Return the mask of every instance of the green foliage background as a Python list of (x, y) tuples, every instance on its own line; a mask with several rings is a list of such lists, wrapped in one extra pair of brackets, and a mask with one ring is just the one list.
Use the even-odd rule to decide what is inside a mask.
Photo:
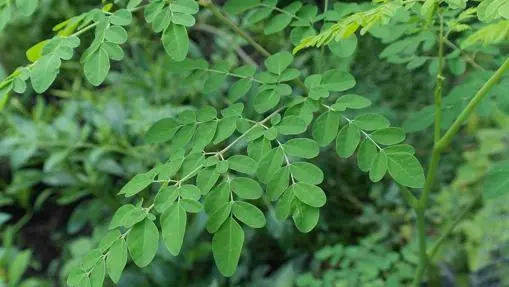
[[(16, 71), (8, 99), (0, 85), (0, 102), (6, 105), (0, 113), (0, 283), (9, 286), (63, 286), (69, 283), (77, 266), (107, 264), (104, 285), (135, 286), (409, 286), (418, 264), (414, 213), (402, 195), (400, 185), (415, 188), (418, 195), (425, 179), (418, 160), (426, 167), (433, 142), (431, 127), (434, 121), (433, 96), (439, 65), (437, 55), (440, 22), (447, 27), (449, 43), (445, 47), (442, 129), (446, 130), (507, 55), (508, 1), (384, 1), (379, 3), (327, 1), (265, 1), (257, 8), (258, 1), (216, 1), (217, 7), (273, 56), (269, 58), (236, 33), (209, 8), (184, 13), (179, 23), (163, 25), (142, 11), (115, 13), (128, 5), (150, 5), (148, 1), (116, 1), (112, 3), (60, 0), (0, 1), (0, 80)], [(509, 283), (507, 276), (507, 191), (499, 185), (507, 175), (508, 90), (509, 80), (504, 76), (477, 108), (443, 156), (426, 214), (428, 242), (433, 243), (458, 211), (475, 201), (473, 207), (437, 252), (425, 279), (431, 286), (481, 286), (494, 280), (499, 287)], [(231, 183), (237, 202), (222, 216), (213, 216), (218, 207), (202, 196), (203, 186), (185, 185), (177, 204), (167, 205), (176, 189), (148, 185), (161, 180), (160, 170), (182, 160), (177, 129), (200, 123), (198, 135), (230, 126), (244, 132), (256, 126), (253, 122), (267, 126), (251, 136), (253, 142), (279, 139), (287, 153), (272, 156), (287, 160), (288, 169), (273, 168), (255, 155), (264, 148), (245, 141), (233, 146), (225, 161), (217, 151), (207, 155), (207, 164), (220, 173), (227, 169), (236, 176)], [(283, 221), (276, 200), (286, 188), (283, 183), (268, 182), (272, 173), (297, 181), (292, 190), (306, 212)], [(222, 138), (216, 134), (193, 139), (192, 149), (209, 151), (211, 146), (230, 149), (232, 129)], [(120, 208), (164, 212), (153, 224), (150, 212), (129, 222), (115, 220), (114, 213)], [(291, 113), (278, 114), (279, 100), (286, 105), (306, 92), (318, 107), (297, 108)], [(238, 266), (217, 257), (228, 235), (225, 226), (234, 234)], [(44, 49), (43, 56), (26, 70), (15, 70), (29, 62), (25, 52), (40, 41), (51, 38), (61, 32)], [(69, 22), (52, 32), (56, 24), (89, 11), (78, 21), (97, 21), (98, 30), (81, 32)], [(112, 224), (133, 229), (132, 239), (118, 240), (119, 231), (108, 231)], [(351, 37), (343, 29), (352, 25), (351, 14), (363, 18), (358, 32)], [(185, 235), (172, 220), (187, 213)], [(118, 17), (101, 33), (101, 17)], [(336, 116), (346, 109), (340, 131), (333, 128)], [(275, 12), (253, 24), (263, 8)], [(429, 18), (430, 11), (441, 6), (441, 18)], [(104, 250), (116, 255), (96, 263)], [(384, 12), (379, 19), (368, 13), (374, 8)], [(404, 167), (397, 171), (391, 162), (405, 161)], [(184, 168), (194, 173), (187, 153)], [(259, 90), (277, 91), (277, 103), (272, 95)], [(373, 168), (373, 156), (381, 167)], [(189, 43), (179, 43), (189, 34)], [(361, 158), (361, 149), (370, 157)], [(300, 77), (301, 85), (291, 82)], [(324, 7), (329, 13), (321, 18)]]

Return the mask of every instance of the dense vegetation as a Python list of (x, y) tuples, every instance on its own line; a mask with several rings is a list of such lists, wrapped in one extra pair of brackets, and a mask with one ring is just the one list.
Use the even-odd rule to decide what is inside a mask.
[(92, 1), (0, 0), (0, 129), (0, 237), (0, 284), (8, 286), (416, 286), (507, 286), (507, 218), (509, 163), (507, 156), (509, 61), (505, 56), (509, 31), (509, 0), (393, 0), (366, 2), (263, 0), (133, 0), (96, 3)]

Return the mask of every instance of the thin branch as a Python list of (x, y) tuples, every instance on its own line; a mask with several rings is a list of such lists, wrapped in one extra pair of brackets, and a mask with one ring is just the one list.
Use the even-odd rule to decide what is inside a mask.
[(476, 62), (474, 58), (470, 56), (467, 52), (462, 49), (446, 38), (444, 38), (444, 43), (453, 49), (458, 50), (465, 56), (467, 62), (468, 62), (474, 67), (482, 71), (485, 71), (485, 69)]

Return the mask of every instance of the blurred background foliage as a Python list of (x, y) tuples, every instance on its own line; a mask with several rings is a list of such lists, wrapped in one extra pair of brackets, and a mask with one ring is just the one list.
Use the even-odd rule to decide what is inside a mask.
[[(56, 83), (42, 96), (28, 89), (23, 95), (14, 97), (0, 115), (0, 286), (62, 286), (72, 263), (92, 248), (106, 231), (109, 220), (122, 199), (115, 194), (133, 175), (142, 172), (169, 155), (164, 146), (143, 145), (142, 136), (150, 125), (161, 118), (208, 104), (220, 107), (228, 105), (223, 88), (211, 93), (201, 93), (204, 80), (199, 77), (190, 78), (172, 71), (173, 64), (142, 18), (138, 17), (130, 28), (125, 60), (114, 65), (105, 85), (95, 89), (84, 81), (78, 60), (66, 61)], [(222, 278), (214, 266), (205, 228), (206, 219), (203, 214), (192, 219), (182, 254), (176, 259), (161, 247), (154, 263), (142, 270), (130, 265), (118, 285), (127, 286), (406, 286), (414, 274), (416, 259), (413, 242), (413, 214), (401, 197), (397, 186), (387, 181), (373, 185), (355, 166), (355, 159), (340, 160), (332, 149), (323, 152), (316, 162), (327, 173), (324, 187), (329, 199), (318, 226), (309, 234), (301, 234), (289, 223), (276, 221), (274, 208), (267, 202), (267, 227), (260, 231), (247, 233), (246, 244), (238, 271), (231, 279)], [(349, 69), (358, 81), (356, 90), (372, 100), (374, 108), (408, 131), (419, 130), (432, 122), (429, 106), (433, 92), (436, 67), (436, 33), (432, 30), (415, 33), (415, 25), (407, 15), (399, 15), (389, 25), (361, 38), (326, 48), (323, 60), (319, 49), (298, 55), (296, 62), (304, 73), (312, 73), (325, 68)], [(489, 167), (509, 159), (509, 106), (506, 80), (497, 88), (446, 153), (427, 217), (432, 224), (426, 232), (432, 237), (438, 235), (449, 219), (479, 193), (481, 180)], [(475, 207), (439, 251), (439, 255), (431, 270), (430, 286), (508, 286), (509, 250), (509, 196), (493, 200), (478, 200)], [(37, 11), (30, 17), (16, 15), (0, 34), (0, 78), (27, 62), (24, 51), (39, 41), (51, 37), (52, 27), (63, 20), (100, 5), (99, 1), (41, 0)], [(468, 50), (466, 56), (453, 48), (447, 50), (446, 99), (450, 99), (445, 117), (452, 120), (461, 109), (462, 97), (475, 91), (489, 74), (483, 70), (493, 69), (507, 51), (507, 46), (476, 47), (474, 65)], [(240, 38), (218, 23), (206, 10), (198, 14), (198, 23), (190, 32), (192, 42), (191, 55), (204, 55), (212, 63), (223, 61), (233, 66), (242, 61), (258, 65), (264, 60)], [(263, 25), (250, 26), (241, 22), (270, 52), (291, 48), (290, 35), (279, 34), (263, 37)], [(417, 155), (425, 161), (432, 140), (428, 129), (411, 135), (410, 141), (417, 149)], [(331, 9), (340, 15), (346, 11), (358, 11), (370, 3), (329, 1)], [(417, 44), (401, 49), (397, 43), (413, 37)], [(324, 1), (315, 1), (322, 8)], [(292, 1), (280, 1), (282, 6)]]

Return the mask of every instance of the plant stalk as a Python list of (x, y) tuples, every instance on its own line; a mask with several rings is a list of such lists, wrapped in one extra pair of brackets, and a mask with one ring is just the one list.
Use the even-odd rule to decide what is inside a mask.
[[(467, 106), (460, 114), (451, 126), (446, 132), (434, 145), (430, 162), (428, 169), (425, 185), (416, 210), (417, 224), (417, 229), (419, 241), (420, 253), (420, 260), (417, 273), (414, 279), (413, 286), (419, 286), (429, 261), (426, 251), (425, 237), (424, 218), (424, 212), (427, 206), (430, 191), (433, 184), (438, 167), (441, 153), (452, 141), (454, 137), (458, 132), (462, 125), (473, 113), (481, 101), (488, 93), (499, 81), (506, 71), (509, 70), (509, 57), (504, 62), (474, 96), (470, 101)], [(459, 220), (453, 222), (444, 236), (447, 236), (461, 219), (462, 215)], [(439, 244), (434, 246), (430, 254), (434, 255)], [(445, 239), (439, 239), (442, 241)]]
[(436, 84), (434, 94), (435, 113), (434, 136), (434, 141), (435, 143), (440, 139), (441, 133), (441, 123), (442, 101), (442, 93), (444, 81), (443, 73), (444, 53), (444, 32), (443, 17), (444, 16), (440, 15), (440, 29), (439, 33), (438, 56), (438, 70), (436, 78)]

